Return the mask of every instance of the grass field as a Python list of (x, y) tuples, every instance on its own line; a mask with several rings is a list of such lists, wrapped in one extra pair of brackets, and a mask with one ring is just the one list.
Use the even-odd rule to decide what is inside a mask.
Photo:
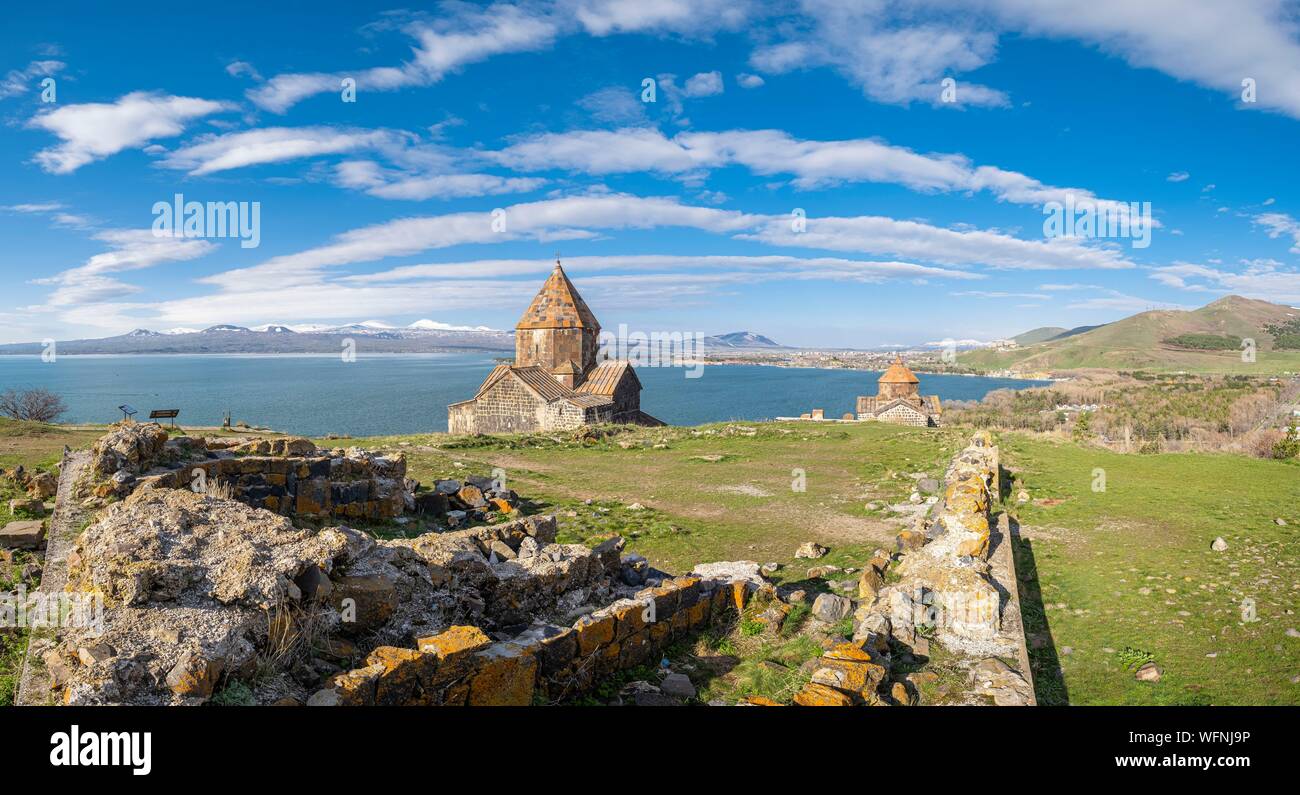
[[(1043, 703), (1110, 704), (1300, 704), (1300, 639), (1286, 633), (1300, 628), (1300, 509), (1300, 467), (1296, 463), (1207, 454), (1126, 455), (1024, 435), (1002, 435), (1003, 461), (1032, 501), (1007, 507), (1021, 525), (1018, 557), (1039, 696)], [(685, 571), (695, 563), (720, 559), (748, 559), (785, 564), (777, 577), (801, 579), (810, 563), (792, 558), (799, 543), (814, 539), (833, 551), (817, 563), (860, 567), (875, 547), (888, 545), (898, 528), (887, 511), (865, 507), (904, 500), (915, 482), (908, 473), (938, 475), (969, 434), (959, 429), (919, 430), (879, 424), (811, 426), (805, 423), (769, 423), (644, 431), (588, 444), (532, 436), (480, 442), (435, 436), (354, 440), (355, 444), (405, 450), (412, 476), (423, 481), (503, 469), (512, 488), (537, 502), (536, 509), (561, 513), (562, 540), (587, 541), (622, 532), (634, 550), (668, 571)], [(1158, 684), (1138, 683), (1123, 663), (1137, 652), (1148, 652), (1165, 673)], [(806, 491), (792, 490), (795, 469), (806, 471)], [(1243, 601), (1254, 600), (1256, 621), (1242, 621)], [(1230, 544), (1224, 553), (1209, 549), (1217, 535)]]
[[(1002, 434), (1002, 463), (1015, 475), (1008, 509), (1019, 522), (1018, 568), (1039, 698), (1042, 703), (1107, 704), (1300, 704), (1300, 464), (1227, 455), (1193, 454), (1129, 455), (1027, 435)], [(802, 580), (809, 565), (862, 566), (875, 548), (889, 545), (898, 528), (887, 505), (906, 500), (918, 472), (937, 477), (970, 434), (963, 429), (912, 429), (881, 424), (735, 423), (686, 428), (643, 429), (580, 441), (570, 435), (470, 438), (429, 435), (324, 441), (320, 445), (399, 450), (408, 456), (410, 476), (423, 481), (503, 470), (509, 486), (530, 501), (529, 510), (559, 513), (562, 541), (593, 541), (620, 533), (656, 566), (676, 573), (711, 560), (744, 559), (784, 564), (776, 578)], [(1, 435), (6, 466), (56, 459), (64, 444), (86, 444), (94, 432), (31, 431)], [(751, 658), (731, 676), (710, 686), (712, 694), (789, 691), (791, 683)], [(793, 638), (761, 644), (760, 654), (797, 663), (816, 651)], [(1149, 654), (1165, 673), (1157, 684), (1137, 683), (1124, 663)], [(793, 559), (797, 546), (810, 539), (831, 547), (831, 555), (814, 562)], [(373, 529), (388, 535), (419, 533), (418, 527), (391, 525)], [(1224, 553), (1209, 549), (1217, 535), (1229, 542)], [(1245, 600), (1254, 600), (1253, 620), (1242, 620)], [(1022, 505), (1013, 498), (1022, 487), (1032, 498)]]

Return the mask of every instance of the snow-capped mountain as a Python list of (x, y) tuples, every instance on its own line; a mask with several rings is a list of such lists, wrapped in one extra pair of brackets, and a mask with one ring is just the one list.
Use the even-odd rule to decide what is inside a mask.
[[(514, 350), (513, 332), (493, 329), (485, 326), (467, 327), (423, 319), (404, 327), (374, 320), (338, 325), (269, 323), (250, 327), (219, 323), (200, 330), (182, 327), (160, 332), (142, 328), (114, 337), (59, 342), (59, 353), (76, 354), (115, 353), (337, 353), (349, 340), (362, 352), (417, 353), (462, 350), (476, 350), (498, 352)], [(0, 346), (0, 353), (40, 353), (40, 346), (35, 343)]]

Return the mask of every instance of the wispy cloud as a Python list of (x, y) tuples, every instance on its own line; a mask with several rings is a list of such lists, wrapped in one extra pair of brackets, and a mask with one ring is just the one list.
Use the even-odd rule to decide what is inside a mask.
[(40, 60), (29, 63), (24, 69), (10, 70), (0, 80), (0, 100), (23, 94), (35, 87), (38, 83), (38, 78), (53, 76), (66, 69), (66, 63), (56, 60)]
[(57, 174), (70, 173), (89, 163), (108, 157), (125, 149), (142, 147), (151, 141), (180, 135), (189, 121), (229, 109), (228, 103), (188, 97), (169, 96), (145, 92), (133, 92), (112, 103), (92, 103), (68, 105), (37, 115), (28, 123), (30, 127), (44, 129), (61, 139), (61, 144), (38, 152), (34, 159), (46, 171)]

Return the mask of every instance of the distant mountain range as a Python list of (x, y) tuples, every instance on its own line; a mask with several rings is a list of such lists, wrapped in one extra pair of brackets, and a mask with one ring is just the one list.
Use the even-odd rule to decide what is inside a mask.
[[(1012, 369), (1023, 372), (1086, 368), (1204, 372), (1275, 372), (1300, 370), (1300, 346), (1295, 345), (1295, 334), (1300, 332), (1300, 310), (1290, 306), (1229, 295), (1196, 310), (1160, 310), (1143, 312), (1112, 323), (1068, 329), (1052, 327), (1037, 328), (1013, 338), (1021, 347), (1007, 351), (979, 350), (961, 356), (961, 363), (984, 370)], [(1254, 340), (1255, 361), (1242, 361), (1242, 349), (1244, 340)]]
[(767, 337), (750, 331), (738, 331), (724, 334), (706, 337), (704, 342), (707, 350), (711, 348), (755, 349), (777, 349), (786, 347), (779, 344)]
[[(276, 354), (341, 352), (346, 340), (352, 339), (359, 352), (416, 353), (462, 351), (513, 352), (514, 332), (480, 327), (454, 326), (425, 319), (401, 328), (372, 321), (335, 326), (268, 324), (254, 327), (220, 324), (203, 329), (179, 328), (163, 331), (140, 328), (121, 335), (97, 339), (82, 339), (57, 342), (57, 353), (66, 355), (109, 354), (181, 354), (232, 353)], [(747, 330), (704, 338), (705, 350), (727, 349), (746, 350), (784, 348), (765, 336)], [(40, 354), (44, 346), (39, 343), (0, 344), (0, 355)]]
[[(180, 328), (165, 332), (137, 329), (122, 335), (98, 339), (57, 341), (57, 353), (66, 355), (89, 354), (175, 354), (242, 353), (278, 354), (297, 353), (339, 353), (347, 340), (352, 340), (359, 352), (416, 353), (456, 351), (514, 351), (513, 332), (480, 327), (459, 327), (421, 319), (407, 327), (395, 327), (373, 321), (338, 326), (269, 324), (253, 328), (224, 324), (200, 330)], [(41, 343), (0, 344), (0, 354), (35, 354), (43, 351)]]

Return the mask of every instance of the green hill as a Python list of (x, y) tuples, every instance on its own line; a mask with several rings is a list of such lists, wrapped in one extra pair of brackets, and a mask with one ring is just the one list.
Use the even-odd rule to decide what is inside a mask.
[[(1260, 373), (1300, 371), (1300, 350), (1277, 350), (1268, 327), (1286, 326), (1300, 320), (1300, 310), (1287, 306), (1229, 295), (1196, 310), (1160, 310), (1140, 313), (1115, 322), (1082, 330), (1077, 329), (1049, 340), (1007, 351), (976, 351), (962, 356), (963, 364), (983, 370), (1013, 369), (1024, 372), (1087, 368), (1165, 371)], [(1256, 361), (1242, 362), (1240, 339), (1255, 339)]]
[(1068, 332), (1070, 330), (1063, 327), (1049, 327), (1036, 328), (1010, 338), (1020, 346), (1026, 346), (1048, 341)]

